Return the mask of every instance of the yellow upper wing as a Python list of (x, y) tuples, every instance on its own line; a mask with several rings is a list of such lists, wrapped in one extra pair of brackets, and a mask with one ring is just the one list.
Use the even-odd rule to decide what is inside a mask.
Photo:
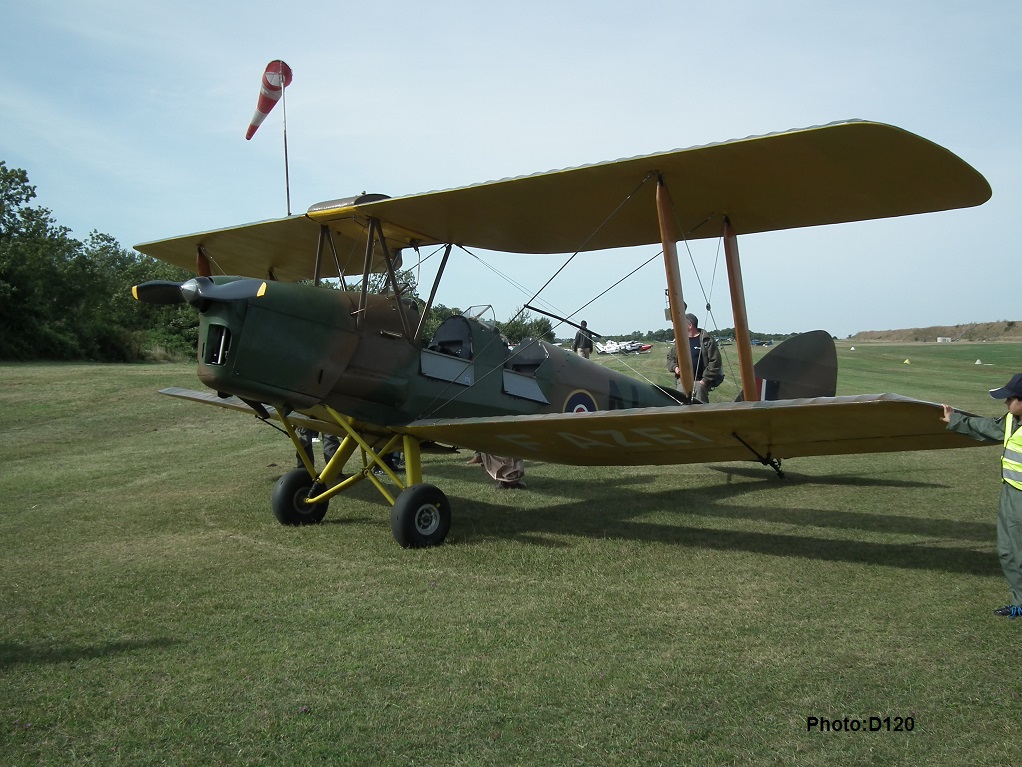
[[(987, 201), (992, 191), (983, 176), (953, 153), (925, 139), (892, 126), (864, 121), (850, 121), (809, 128), (403, 197), (357, 203), (351, 199), (316, 204), (304, 215), (136, 245), (139, 251), (186, 268), (194, 268), (197, 246), (202, 246), (217, 270), (228, 274), (293, 280), (313, 278), (321, 226), (329, 227), (344, 273), (362, 273), (368, 218), (379, 218), (390, 248), (447, 243), (518, 253), (561, 253), (657, 243), (660, 237), (654, 201), (656, 177), (662, 176), (670, 189), (681, 230), (687, 238), (718, 237), (725, 214), (739, 234), (890, 217), (973, 206)], [(326, 264), (332, 265), (332, 253), (325, 251)]]
[(446, 442), (492, 454), (574, 465), (642, 465), (699, 463), (754, 459), (758, 456), (783, 459), (802, 456), (889, 452), (973, 446), (982, 444), (960, 434), (946, 431), (940, 419), (941, 406), (891, 394), (810, 399), (617, 410), (589, 413), (420, 421), (398, 429), (420, 439)]
[[(738, 234), (778, 230), (889, 217), (973, 206), (989, 200), (991, 190), (984, 177), (954, 154), (925, 139), (890, 125), (852, 121), (485, 183), (469, 187), (381, 201), (364, 207), (365, 213), (428, 235), (433, 240), (508, 252), (551, 253), (586, 251), (661, 242), (654, 198), (656, 176), (662, 176), (670, 190), (683, 234), (690, 239), (720, 236), (722, 216), (728, 216)], [(325, 203), (311, 207), (308, 215), (323, 222), (348, 213)]]
[[(320, 242), (322, 226), (305, 214), (223, 229), (187, 235), (136, 245), (135, 249), (150, 256), (195, 271), (197, 250), (200, 246), (212, 265), (213, 274), (227, 274), (291, 282), (314, 279), (318, 253), (322, 261), (321, 276), (336, 276), (334, 253), (344, 274), (361, 275), (363, 271), (367, 236), (365, 219), (351, 216), (333, 222), (333, 250), (326, 241)], [(385, 267), (378, 253), (370, 271), (383, 271)], [(395, 249), (408, 245), (405, 240), (389, 242)]]

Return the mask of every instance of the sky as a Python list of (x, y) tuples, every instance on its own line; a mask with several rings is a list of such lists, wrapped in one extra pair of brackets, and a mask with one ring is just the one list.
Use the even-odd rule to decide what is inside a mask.
[[(1022, 319), (1014, 294), (1015, 228), (1022, 206), (1022, 56), (1016, 34), (1022, 27), (1022, 3), (912, 0), (694, 2), (679, 0), (489, 2), (485, 0), (391, 0), (383, 3), (100, 0), (7, 0), (0, 7), (8, 81), (0, 106), (0, 160), (27, 171), (40, 205), (81, 240), (98, 230), (124, 246), (287, 215), (282, 108), (273, 111), (250, 142), (243, 138), (255, 108), (261, 74), (269, 60), (284, 59), (295, 73), (286, 97), (290, 211), (367, 191), (397, 196), (857, 118), (893, 124), (945, 146), (981, 172), (992, 185), (993, 199), (976, 209), (746, 236), (739, 243), (750, 327), (756, 332), (781, 334), (822, 328), (841, 338), (860, 331)], [(656, 246), (577, 255), (533, 304), (580, 319), (605, 336), (666, 328), (663, 264)], [(507, 320), (569, 259), (455, 250), (435, 300), (453, 308), (490, 304), (496, 319)], [(708, 329), (734, 325), (720, 242), (704, 240), (679, 248), (685, 297)], [(415, 268), (427, 296), (436, 257)]]

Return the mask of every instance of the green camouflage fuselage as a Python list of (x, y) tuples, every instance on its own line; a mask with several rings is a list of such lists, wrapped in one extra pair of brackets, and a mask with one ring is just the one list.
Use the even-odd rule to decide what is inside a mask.
[[(404, 301), (401, 308), (393, 297), (368, 294), (365, 312), (358, 312), (360, 294), (290, 283), (268, 282), (263, 296), (227, 301), (214, 301), (200, 307), (199, 378), (215, 391), (286, 409), (305, 410), (324, 404), (359, 420), (386, 426), (402, 425), (421, 418), (476, 417), (673, 405), (678, 401), (665, 390), (614, 371), (546, 342), (527, 340), (510, 351), (495, 327), (460, 315), (446, 319), (426, 349), (411, 339), (420, 318), (413, 302)], [(214, 278), (219, 284), (232, 278)]]

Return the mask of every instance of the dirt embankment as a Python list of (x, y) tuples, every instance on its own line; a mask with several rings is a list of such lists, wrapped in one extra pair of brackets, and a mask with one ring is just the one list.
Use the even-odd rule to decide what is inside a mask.
[(862, 343), (871, 342), (936, 342), (938, 338), (949, 338), (954, 341), (1022, 342), (1022, 322), (1014, 321), (1000, 321), (949, 326), (936, 326), (921, 328), (875, 331), (863, 331), (851, 336), (850, 340)]

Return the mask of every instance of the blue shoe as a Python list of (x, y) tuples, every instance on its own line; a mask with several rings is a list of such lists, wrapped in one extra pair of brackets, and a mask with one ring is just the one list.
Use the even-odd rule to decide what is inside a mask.
[(995, 615), (1012, 619), (1022, 617), (1022, 607), (1015, 605), (1007, 605), (994, 611)]

